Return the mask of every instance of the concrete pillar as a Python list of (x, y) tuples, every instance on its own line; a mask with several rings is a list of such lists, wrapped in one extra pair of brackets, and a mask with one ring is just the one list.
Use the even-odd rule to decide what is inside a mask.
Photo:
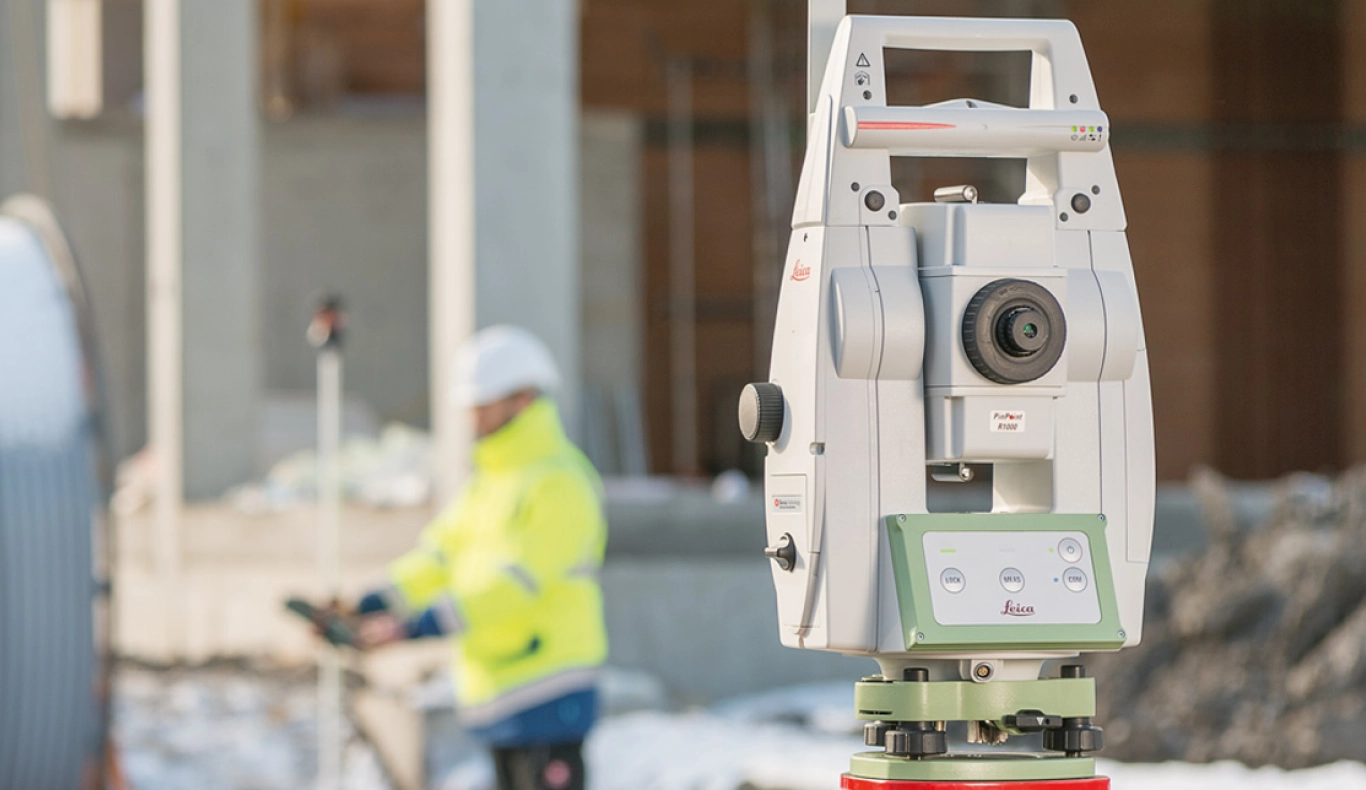
[[(168, 463), (171, 444), (179, 444), (183, 457), (183, 493), (188, 499), (214, 497), (257, 473), (261, 377), (258, 302), (258, 157), (256, 3), (180, 0), (167, 13), (178, 13), (178, 20), (162, 34), (176, 34), (178, 43), (161, 47), (162, 60), (149, 64), (149, 295), (154, 323), (149, 329), (153, 440)], [(179, 332), (179, 349), (165, 334)], [(158, 45), (149, 34), (149, 52)], [(166, 69), (177, 70), (174, 84)], [(180, 426), (171, 424), (178, 409)]]
[(45, 50), (46, 4), (41, 0), (13, 0), (0, 6), (0, 199), (22, 192), (34, 193), (48, 200), (53, 200), (51, 177), (52, 161), (51, 144), (53, 125), (45, 107)]
[(428, 5), (431, 285), (431, 408), (438, 458), (439, 496), (448, 497), (459, 479), (468, 440), (466, 417), (449, 406), (450, 362), (456, 346), (476, 328), (499, 323), (516, 323), (534, 331), (551, 347), (565, 380), (559, 404), (572, 433), (577, 427), (581, 329), (580, 308), (578, 177), (578, 3), (559, 0), (431, 0)]
[(639, 118), (626, 112), (599, 111), (583, 114), (581, 131), (582, 291), (582, 362), (581, 403), (583, 448), (603, 474), (645, 474), (647, 470), (644, 427), (632, 419), (640, 404), (644, 362), (644, 292), (642, 216), (644, 212), (641, 168), (645, 129)]

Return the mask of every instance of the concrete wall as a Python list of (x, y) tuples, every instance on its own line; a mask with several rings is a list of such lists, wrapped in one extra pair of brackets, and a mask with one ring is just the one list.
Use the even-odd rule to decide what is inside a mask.
[[(315, 379), (314, 354), (302, 336), (318, 293), (342, 293), (351, 315), (346, 374), (347, 393), (371, 406), (379, 418), (425, 425), (427, 414), (426, 124), (419, 105), (394, 111), (354, 111), (325, 116), (307, 116), (261, 127), (260, 300), (263, 378), (266, 391), (312, 391)], [(143, 163), (141, 119), (113, 111), (97, 121), (51, 124), (56, 204), (89, 279), (105, 370), (114, 448), (120, 459), (142, 447), (146, 434)], [(639, 317), (632, 311), (638, 252), (635, 163), (640, 128), (628, 116), (585, 119), (582, 164), (585, 182), (585, 304), (585, 382), (606, 388), (633, 381), (639, 371)], [(26, 189), (17, 129), (18, 115), (10, 70), (1, 69), (0, 114), (0, 195)], [(188, 452), (212, 452), (210, 447), (190, 447)], [(0, 63), (4, 57), (4, 36), (0, 36)]]
[(424, 424), (427, 416), (427, 344), (426, 123), (418, 108), (399, 117), (304, 117), (268, 127), (263, 137), (263, 336), (270, 339), (265, 355), (267, 388), (274, 390), (312, 390), (315, 385), (315, 356), (303, 333), (320, 292), (341, 294), (349, 315), (345, 372), (347, 392), (366, 401), (382, 419)]

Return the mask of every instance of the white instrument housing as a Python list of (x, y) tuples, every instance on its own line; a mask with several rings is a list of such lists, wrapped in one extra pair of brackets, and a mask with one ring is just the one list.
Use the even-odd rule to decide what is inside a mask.
[[(1139, 642), (1154, 506), (1153, 432), (1146, 349), (1125, 230), (1126, 220), (1109, 148), (1110, 123), (1100, 108), (1078, 33), (1067, 21), (849, 16), (840, 23), (810, 124), (776, 320), (770, 381), (781, 388), (784, 405), (781, 432), (768, 448), (765, 472), (767, 538), (771, 547), (790, 535), (796, 559), (772, 566), (784, 645), (895, 659), (908, 657), (884, 518), (927, 512), (927, 463), (992, 463), (994, 513), (1101, 514), (1124, 645)], [(1067, 317), (1063, 355), (1047, 373), (1026, 383), (1001, 385), (978, 372), (965, 350), (961, 325), (969, 302), (985, 285), (1004, 279), (1024, 280), (1047, 289)], [(964, 100), (923, 107), (886, 106), (884, 49), (1033, 52), (1029, 108)], [(893, 157), (1010, 157), (1027, 159), (1027, 178), (1019, 204), (927, 203), (902, 205), (890, 177)], [(929, 658), (1034, 657), (1003, 640), (1003, 644)]]

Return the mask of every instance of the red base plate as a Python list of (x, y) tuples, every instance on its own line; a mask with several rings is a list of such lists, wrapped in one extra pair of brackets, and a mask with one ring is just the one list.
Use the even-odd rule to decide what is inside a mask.
[(846, 774), (841, 776), (840, 787), (844, 790), (1110, 790), (1110, 781), (1108, 777), (1062, 780), (1003, 782), (956, 782), (876, 780), (859, 778)]

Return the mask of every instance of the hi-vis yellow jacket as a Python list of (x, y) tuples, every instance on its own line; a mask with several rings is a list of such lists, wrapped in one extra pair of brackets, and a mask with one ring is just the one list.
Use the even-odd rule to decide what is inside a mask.
[(433, 606), (455, 641), (456, 698), (464, 719), (471, 724), (489, 723), (568, 693), (592, 686), (594, 671), (606, 658), (607, 644), (598, 579), (607, 534), (599, 494), (601, 483), (590, 463), (565, 436), (553, 402), (542, 397), (502, 428), (475, 444), (473, 476), (453, 504), (423, 531), (419, 547), (390, 565), (391, 589), (411, 613)]

